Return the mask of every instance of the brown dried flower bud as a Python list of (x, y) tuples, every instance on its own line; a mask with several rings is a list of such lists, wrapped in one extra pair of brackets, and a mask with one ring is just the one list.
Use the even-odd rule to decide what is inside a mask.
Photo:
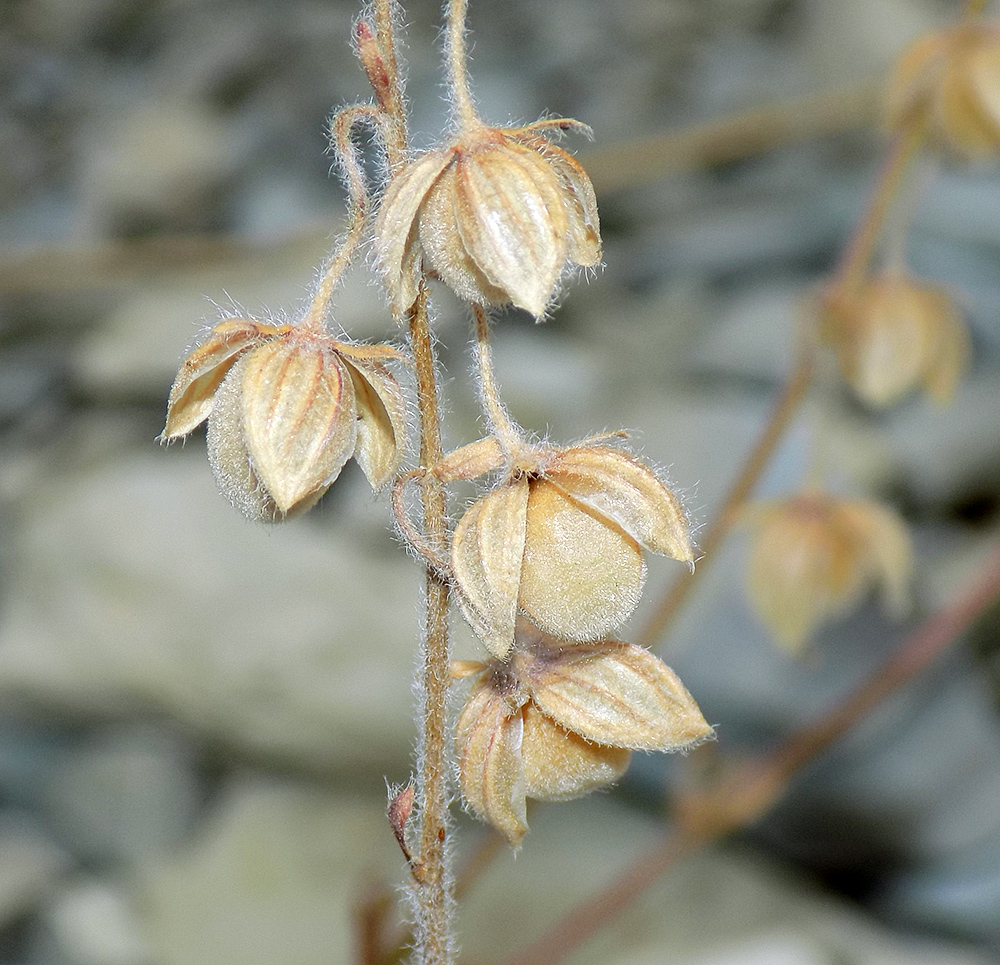
[(207, 418), (209, 458), (222, 492), (249, 518), (271, 521), (293, 516), (313, 506), (334, 481), (349, 457), (356, 456), (374, 489), (382, 488), (398, 468), (405, 434), (405, 398), (385, 364), (401, 356), (389, 346), (350, 345), (307, 330), (231, 320), (220, 324), (184, 363), (171, 392), (163, 440), (184, 436)]
[(513, 646), (516, 615), (520, 609), (534, 624), (557, 637), (578, 641), (597, 640), (622, 624), (637, 606), (646, 573), (642, 549), (694, 564), (687, 520), (677, 496), (643, 463), (619, 450), (597, 445), (537, 451), (519, 460), (532, 468), (518, 471), (467, 510), (452, 536), (451, 560), (460, 606), (492, 655), (502, 660)]
[(968, 362), (969, 338), (959, 310), (943, 290), (897, 273), (888, 273), (867, 281), (851, 292), (833, 290), (824, 298), (820, 333), (835, 350), (844, 379), (865, 403), (878, 407), (890, 405), (920, 384), (936, 402), (946, 402), (951, 398)]
[(891, 129), (899, 129), (915, 117), (925, 114), (930, 122), (932, 133), (939, 141), (966, 158), (977, 159), (993, 157), (1000, 153), (1000, 27), (975, 21), (923, 37), (906, 50), (897, 62), (891, 77), (888, 96), (888, 122)]
[(375, 244), (394, 314), (401, 317), (415, 300), (422, 262), (464, 300), (488, 306), (516, 305), (541, 318), (555, 295), (561, 277), (571, 266), (594, 267), (601, 261), (601, 247), (596, 199), (590, 180), (576, 159), (538, 133), (543, 128), (580, 126), (577, 121), (546, 121), (520, 129), (491, 128), (479, 123), (466, 125), (459, 139), (447, 147), (428, 152), (398, 173), (389, 185), (375, 224)]
[(527, 830), (525, 798), (556, 801), (582, 796), (619, 779), (627, 768), (632, 750), (685, 751), (712, 736), (712, 731), (690, 695), (673, 672), (649, 652), (630, 644), (607, 640), (583, 646), (563, 642), (529, 629), (506, 661), (480, 665), (483, 672), (470, 691), (456, 728), (462, 794), (471, 809), (503, 833), (516, 848)]
[(748, 587), (750, 602), (781, 644), (793, 653), (801, 650), (815, 629), (828, 618), (849, 611), (875, 584), (881, 584), (887, 606), (898, 614), (906, 608), (913, 564), (911, 542), (904, 523), (893, 510), (873, 502), (844, 500), (817, 492), (810, 492), (776, 503), (755, 508), (748, 521), (757, 528), (750, 561)]

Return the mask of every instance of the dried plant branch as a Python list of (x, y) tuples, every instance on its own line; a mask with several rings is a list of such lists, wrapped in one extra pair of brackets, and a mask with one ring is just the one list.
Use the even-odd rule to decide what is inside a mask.
[(383, 113), (371, 105), (356, 105), (338, 112), (331, 126), (332, 142), (338, 162), (343, 171), (350, 201), (350, 217), (348, 233), (328, 264), (312, 301), (301, 323), (302, 327), (322, 331), (325, 326), (326, 313), (334, 291), (344, 272), (350, 264), (364, 234), (368, 211), (368, 194), (360, 157), (352, 138), (353, 127), (359, 122), (366, 121), (379, 130)]
[(794, 370), (724, 501), (706, 531), (699, 548), (702, 556), (693, 573), (675, 579), (662, 595), (639, 638), (641, 646), (652, 647), (659, 640), (717, 555), (717, 550), (737, 519), (740, 511), (752, 493), (775, 450), (798, 411), (808, 391), (812, 376), (813, 362), (810, 348), (804, 348)]
[(890, 208), (897, 195), (910, 164), (923, 144), (928, 126), (925, 117), (915, 118), (897, 135), (884, 159), (872, 196), (852, 237), (851, 241), (844, 250), (838, 270), (833, 280), (832, 285), (850, 289), (859, 285), (864, 277)]
[(881, 85), (872, 81), (840, 90), (798, 98), (750, 110), (731, 116), (604, 148), (581, 152), (581, 158), (599, 195), (654, 183), (670, 175), (717, 165), (768, 152), (780, 147), (855, 130), (874, 127), (879, 117)]
[(689, 795), (679, 806), (677, 824), (666, 832), (662, 841), (597, 894), (586, 899), (531, 945), (506, 961), (506, 965), (553, 965), (584, 943), (618, 915), (676, 861), (697, 851), (701, 846), (759, 819), (785, 793), (792, 778), (806, 765), (852, 729), (896, 691), (910, 682), (953, 645), (1000, 596), (1000, 542), (996, 544), (983, 567), (981, 577), (971, 588), (934, 613), (900, 644), (894, 653), (831, 711), (796, 731), (778, 747), (750, 763), (735, 767), (703, 792)]

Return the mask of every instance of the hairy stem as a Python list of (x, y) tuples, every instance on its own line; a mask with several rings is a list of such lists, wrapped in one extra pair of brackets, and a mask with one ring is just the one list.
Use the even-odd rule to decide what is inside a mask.
[(446, 55), (449, 87), (457, 120), (462, 129), (475, 128), (481, 124), (472, 99), (467, 70), (467, 60), (465, 39), (467, 0), (450, 0), (447, 9)]
[(655, 644), (684, 604), (712, 561), (717, 555), (716, 551), (738, 518), (739, 512), (750, 496), (806, 395), (810, 384), (813, 366), (810, 351), (804, 350), (780, 397), (775, 404), (768, 420), (743, 464), (724, 501), (707, 529), (699, 547), (704, 558), (699, 561), (693, 574), (676, 579), (662, 595), (639, 639), (641, 646), (651, 647)]
[[(417, 794), (420, 818), (419, 850), (410, 868), (416, 907), (414, 938), (415, 959), (421, 965), (451, 965), (454, 957), (453, 920), (453, 882), (448, 844), (448, 796), (447, 699), (449, 683), (449, 586), (437, 568), (430, 563), (425, 568), (426, 607), (424, 617), (419, 716)], [(420, 465), (425, 468), (437, 464), (442, 456), (440, 409), (436, 377), (436, 361), (428, 315), (426, 279), (421, 279), (417, 299), (405, 316), (414, 361), (420, 429)], [(407, 127), (402, 88), (395, 55), (394, 0), (374, 0), (378, 57), (362, 58), (370, 77), (377, 68), (373, 83), (379, 103), (392, 121), (385, 142), (390, 169), (395, 172), (408, 160)], [(448, 536), (445, 488), (439, 479), (428, 472), (421, 480), (424, 537), (433, 555), (447, 559)]]
[(324, 329), (326, 315), (331, 298), (344, 272), (350, 264), (364, 233), (368, 209), (368, 195), (361, 162), (357, 149), (352, 140), (352, 128), (360, 121), (366, 121), (378, 128), (380, 113), (371, 105), (358, 105), (339, 112), (332, 125), (332, 142), (345, 176), (350, 202), (350, 226), (344, 241), (334, 254), (325, 270), (313, 299), (300, 325), (304, 328), (320, 331)]
[(475, 321), (476, 349), (476, 359), (480, 377), (479, 384), (482, 403), (490, 428), (499, 440), (504, 450), (510, 455), (516, 450), (521, 440), (521, 436), (516, 427), (511, 421), (501, 401), (494, 376), (488, 318), (482, 306), (474, 304), (472, 308)]
[(703, 792), (691, 795), (679, 809), (679, 823), (635, 863), (601, 891), (582, 902), (530, 946), (507, 961), (506, 965), (552, 965), (572, 952), (613, 919), (680, 858), (691, 854), (707, 843), (759, 819), (781, 797), (797, 772), (858, 724), (867, 715), (941, 656), (1000, 596), (1000, 542), (993, 549), (976, 584), (928, 618), (900, 644), (894, 653), (831, 711), (798, 730), (775, 749), (760, 756), (756, 761), (735, 768)]
[[(451, 931), (453, 881), (448, 862), (449, 852), (446, 846), (448, 793), (447, 698), (449, 683), (449, 588), (433, 566), (426, 567), (426, 599), (418, 785), (421, 819), (419, 853), (412, 873), (417, 904), (416, 947), (421, 965), (445, 965), (452, 961), (454, 944)], [(440, 417), (432, 339), (428, 322), (426, 282), (421, 283), (418, 297), (407, 317), (416, 370), (418, 407), (420, 414), (420, 460), (422, 467), (436, 464), (442, 457)], [(431, 473), (422, 478), (421, 492), (425, 535), (430, 547), (442, 557), (447, 555), (446, 493), (443, 484)]]

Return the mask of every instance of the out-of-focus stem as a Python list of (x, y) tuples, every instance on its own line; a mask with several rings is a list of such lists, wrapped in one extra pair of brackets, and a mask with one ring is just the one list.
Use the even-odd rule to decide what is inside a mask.
[(807, 393), (811, 379), (812, 365), (811, 353), (804, 349), (795, 368), (760, 435), (732, 485), (721, 508), (717, 512), (700, 543), (699, 548), (703, 556), (698, 562), (693, 574), (677, 578), (661, 597), (639, 639), (641, 646), (652, 647), (659, 639), (706, 571), (716, 555), (716, 551), (738, 517), (739, 512), (748, 499)]
[(678, 808), (678, 822), (661, 841), (599, 893), (586, 899), (526, 949), (509, 959), (505, 965), (553, 965), (588, 940), (615, 917), (679, 859), (693, 853), (707, 843), (759, 819), (782, 796), (794, 775), (947, 650), (1000, 596), (1000, 543), (996, 544), (985, 564), (979, 580), (967, 591), (929, 617), (901, 643), (894, 653), (831, 711), (792, 734), (785, 742), (751, 763), (738, 766), (701, 793), (691, 794)]
[(849, 244), (844, 250), (837, 273), (832, 283), (833, 287), (849, 290), (860, 284), (863, 280), (890, 207), (902, 183), (904, 173), (923, 143), (927, 128), (926, 120), (922, 117), (914, 117), (896, 136), (884, 159), (873, 193)]

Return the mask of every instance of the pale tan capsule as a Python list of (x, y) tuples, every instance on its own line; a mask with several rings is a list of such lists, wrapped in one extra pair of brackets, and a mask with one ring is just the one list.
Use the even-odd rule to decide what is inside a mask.
[(688, 749), (710, 737), (712, 731), (694, 700), (674, 672), (650, 652), (638, 646), (614, 640), (604, 640), (593, 644), (555, 649), (551, 646), (536, 648), (522, 670), (534, 700), (543, 711), (564, 727), (593, 742), (637, 750), (668, 752)]
[(678, 499), (648, 467), (627, 453), (603, 445), (538, 450), (531, 460), (523, 453), (517, 458), (534, 469), (516, 473), (470, 507), (452, 535), (451, 558), (460, 606), (492, 655), (502, 660), (513, 646), (515, 617), (518, 609), (540, 628), (558, 637), (578, 641), (597, 640), (621, 625), (636, 608), (645, 578), (644, 549), (694, 564), (688, 524)]
[[(516, 848), (527, 830), (525, 798), (558, 801), (582, 796), (616, 781), (625, 773), (633, 750), (685, 751), (712, 736), (712, 730), (675, 674), (646, 650), (610, 639), (580, 647), (521, 624), (516, 645), (505, 661), (490, 661), (472, 685), (456, 728), (461, 790), (468, 807), (503, 833)], [(463, 674), (477, 670), (471, 663), (458, 669)]]
[(880, 584), (893, 611), (900, 612), (905, 606), (912, 573), (912, 548), (904, 523), (891, 509), (872, 502), (839, 499), (814, 491), (756, 509), (749, 520), (757, 530), (751, 554), (747, 589), (751, 603), (780, 644), (792, 652), (799, 652), (822, 622), (852, 609), (866, 592)]
[(929, 120), (933, 137), (958, 154), (972, 160), (996, 157), (1000, 152), (1000, 29), (994, 24), (975, 21), (923, 37), (908, 48), (898, 60), (891, 76), (888, 97), (888, 122), (891, 129), (898, 130), (922, 114)]
[(631, 750), (594, 743), (555, 722), (532, 702), (522, 708), (522, 763), (526, 798), (547, 801), (565, 801), (583, 796), (614, 783), (625, 774), (631, 759)]
[[(516, 305), (541, 319), (555, 295), (562, 275), (573, 266), (594, 267), (600, 262), (601, 247), (595, 194), (584, 170), (570, 155), (539, 135), (539, 125), (518, 129), (491, 128), (478, 124), (466, 128), (457, 142), (416, 159), (394, 177), (381, 204), (375, 227), (375, 245), (395, 316), (402, 317), (416, 298), (421, 262), (465, 300), (487, 306)], [(546, 121), (543, 127), (583, 126), (568, 120), (561, 124)]]
[(889, 406), (920, 386), (938, 403), (950, 400), (967, 365), (970, 352), (967, 329), (955, 304), (942, 289), (895, 272), (869, 279), (852, 292), (833, 291), (824, 298), (820, 330), (826, 342), (835, 349), (844, 379), (863, 401), (874, 407)]
[(389, 346), (342, 343), (314, 331), (231, 319), (217, 327), (183, 364), (171, 394), (164, 439), (173, 439), (188, 433), (207, 418), (209, 460), (223, 493), (249, 518), (270, 521), (285, 519), (312, 507), (332, 484), (348, 458), (355, 455), (374, 489), (382, 488), (398, 469), (406, 432), (406, 404), (400, 387), (386, 366), (401, 355)]
[(500, 831), (517, 848), (527, 830), (524, 771), (521, 756), (523, 721), (517, 700), (526, 701), (528, 697), (494, 668), (473, 685), (456, 725), (456, 741), (461, 789), (464, 801), (478, 815)]

